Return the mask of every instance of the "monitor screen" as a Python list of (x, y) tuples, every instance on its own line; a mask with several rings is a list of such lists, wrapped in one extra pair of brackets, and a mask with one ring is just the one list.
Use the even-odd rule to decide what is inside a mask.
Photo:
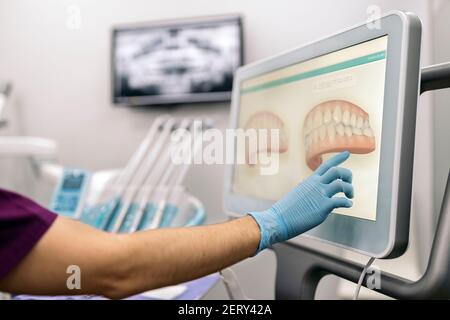
[(240, 164), (235, 165), (232, 184), (232, 192), (239, 195), (261, 199), (276, 201), (303, 179), (309, 176), (322, 162), (338, 152), (345, 150), (351, 151), (351, 156), (342, 166), (352, 169), (355, 194), (353, 207), (349, 209), (337, 209), (335, 213), (376, 221), (376, 214), (381, 135), (386, 65), (387, 36), (384, 36), (245, 80), (240, 83), (240, 106), (238, 118), (238, 127), (245, 129), (254, 128), (279, 129), (279, 168), (275, 175), (261, 175), (260, 165)]
[(113, 101), (117, 103), (124, 103), (132, 105), (142, 105), (207, 101), (222, 101), (230, 99), (234, 72), (242, 63), (241, 21), (239, 17), (222, 17), (202, 20), (169, 22), (113, 29), (112, 50)]

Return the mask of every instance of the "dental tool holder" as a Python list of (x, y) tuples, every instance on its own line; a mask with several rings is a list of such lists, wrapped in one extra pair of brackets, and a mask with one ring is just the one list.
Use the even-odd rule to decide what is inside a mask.
[[(364, 267), (360, 264), (340, 257), (331, 255), (302, 245), (290, 243), (281, 243), (274, 246), (277, 262), (276, 285), (275, 293), (276, 299), (297, 299), (310, 300), (314, 299), (315, 293), (320, 280), (325, 276), (332, 274), (352, 282), (357, 283)], [(426, 271), (418, 281), (413, 281), (385, 272), (381, 271), (380, 278), (381, 288), (373, 290), (397, 299), (450, 299), (450, 170), (443, 199), (435, 235)], [(427, 67), (421, 69), (421, 80), (420, 93), (439, 89), (450, 88), (450, 62)], [(366, 275), (362, 285), (366, 286), (366, 280), (370, 275)]]
[[(153, 215), (159, 213), (160, 217), (152, 228), (167, 227), (178, 227), (199, 225), (203, 223), (206, 217), (204, 208), (200, 200), (190, 194), (184, 186), (177, 186), (171, 189), (170, 197), (163, 201), (163, 199), (168, 187), (155, 187), (153, 199), (145, 205), (152, 208)], [(108, 231), (112, 231), (112, 224), (103, 228), (98, 223), (101, 212), (98, 205), (99, 201), (99, 190), (104, 188), (99, 185), (100, 181), (97, 181), (90, 186), (86, 196), (82, 211), (77, 219), (92, 226)], [(124, 219), (121, 227), (118, 232), (130, 232), (131, 222), (136, 205), (134, 202), (130, 207), (130, 211)], [(114, 172), (99, 172), (99, 174), (105, 174), (113, 176), (118, 174)], [(149, 219), (144, 217), (143, 220), (150, 222)], [(143, 230), (143, 228), (139, 228), (133, 231)], [(95, 174), (91, 180), (95, 180)]]
[[(176, 226), (189, 226), (202, 224), (206, 217), (205, 211), (202, 204), (199, 200), (188, 193), (182, 184), (190, 166), (193, 162), (194, 154), (200, 150), (202, 134), (197, 134), (206, 128), (211, 127), (211, 120), (185, 118), (179, 119), (163, 114), (154, 121), (147, 135), (125, 167), (119, 171), (103, 171), (91, 173), (80, 169), (66, 169), (58, 171), (61, 178), (51, 204), (50, 208), (59, 213), (84, 222), (100, 229), (116, 233), (130, 232), (161, 227)], [(191, 152), (182, 155), (181, 163), (176, 163), (173, 157), (173, 153), (181, 152), (187, 148), (191, 148)], [(180, 128), (191, 134), (187, 138), (180, 135), (175, 140), (173, 133)]]

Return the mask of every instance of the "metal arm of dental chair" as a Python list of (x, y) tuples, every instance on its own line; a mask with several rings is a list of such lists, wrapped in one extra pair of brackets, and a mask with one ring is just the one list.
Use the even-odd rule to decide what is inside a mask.
[(439, 89), (450, 88), (450, 62), (443, 63), (434, 65), (427, 67), (422, 68), (421, 73), (421, 81), (420, 92), (421, 94), (425, 92)]
[[(319, 282), (324, 276), (332, 274), (352, 282), (357, 283), (364, 267), (358, 263), (312, 249), (301, 245), (290, 243), (283, 243), (273, 246), (277, 258), (276, 299), (313, 299)], [(373, 290), (397, 299), (450, 299), (450, 170), (443, 199), (436, 231), (426, 271), (422, 277), (416, 282), (382, 271), (380, 275), (381, 288)], [(421, 72), (421, 94), (427, 91), (450, 88), (450, 62), (423, 68)], [(366, 280), (371, 275), (366, 275), (362, 285), (366, 285)]]

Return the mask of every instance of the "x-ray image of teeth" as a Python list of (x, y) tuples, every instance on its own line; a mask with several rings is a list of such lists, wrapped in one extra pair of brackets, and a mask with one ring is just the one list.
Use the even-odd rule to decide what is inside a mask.
[(208, 26), (185, 26), (165, 28), (154, 28), (126, 29), (118, 31), (116, 35), (115, 62), (117, 75), (116, 80), (116, 95), (121, 96), (168, 95), (178, 95), (194, 93), (217, 92), (231, 91), (233, 73), (240, 63), (240, 44), (239, 27), (236, 23)]
[(327, 153), (338, 152), (346, 150), (352, 153), (359, 154), (366, 154), (375, 150), (375, 141), (374, 134), (369, 122), (369, 115), (360, 107), (348, 101), (342, 100), (329, 100), (321, 103), (309, 111), (304, 122), (304, 128), (305, 160), (308, 166), (311, 170), (315, 170), (322, 162), (322, 155)]
[[(245, 124), (244, 129), (267, 129), (267, 140), (264, 146), (260, 146), (259, 141), (257, 141), (256, 146), (256, 150), (251, 150), (249, 147), (249, 143), (246, 143), (246, 163), (250, 165), (255, 163), (250, 159), (254, 159), (255, 153), (262, 152), (274, 152), (283, 153), (288, 150), (288, 139), (286, 130), (285, 126), (283, 122), (278, 116), (271, 112), (263, 111), (264, 112), (259, 112), (251, 116)], [(275, 147), (273, 142), (270, 130), (274, 129), (279, 130), (279, 140), (277, 146)], [(263, 134), (261, 131), (259, 134)], [(260, 137), (258, 134), (258, 140)]]

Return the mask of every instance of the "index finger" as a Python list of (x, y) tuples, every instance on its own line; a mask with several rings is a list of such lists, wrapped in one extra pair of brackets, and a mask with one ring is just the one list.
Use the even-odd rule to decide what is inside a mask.
[(323, 163), (316, 169), (316, 173), (320, 175), (322, 175), (326, 172), (331, 168), (337, 166), (342, 163), (349, 158), (350, 153), (348, 151), (344, 151), (334, 156)]

